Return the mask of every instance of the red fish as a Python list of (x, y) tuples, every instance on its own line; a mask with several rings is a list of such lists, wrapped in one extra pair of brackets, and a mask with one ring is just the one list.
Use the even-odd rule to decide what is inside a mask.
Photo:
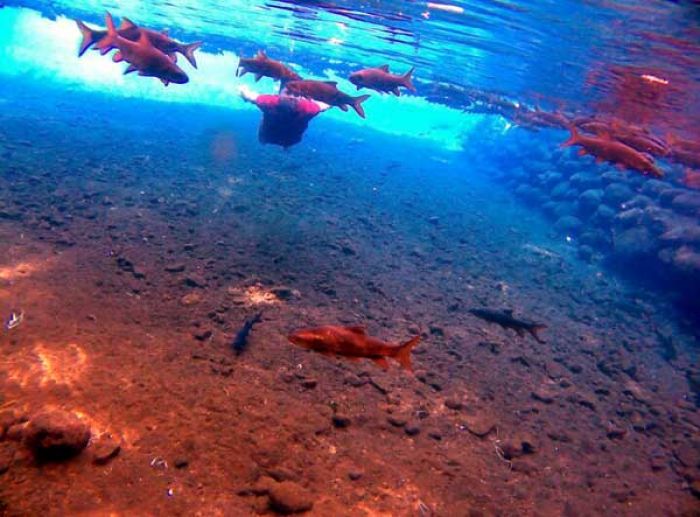
[(364, 95), (357, 97), (353, 97), (338, 90), (336, 82), (327, 81), (305, 80), (296, 80), (286, 83), (285, 88), (288, 94), (296, 96), (308, 97), (332, 106), (338, 107), (343, 111), (347, 111), (349, 105), (357, 112), (360, 117), (365, 118), (365, 112), (360, 104), (370, 97), (369, 95)]
[(608, 135), (614, 139), (619, 141), (638, 151), (651, 154), (655, 156), (667, 156), (669, 149), (666, 144), (649, 133), (646, 129), (636, 126), (624, 123), (618, 120), (606, 121), (593, 118), (587, 119), (580, 119), (573, 121), (577, 126), (587, 132), (599, 135)]
[(388, 65), (383, 65), (376, 68), (369, 68), (352, 73), (349, 78), (350, 82), (357, 86), (358, 90), (364, 87), (374, 90), (381, 93), (393, 93), (397, 96), (400, 96), (400, 92), (399, 87), (404, 87), (413, 92), (417, 91), (412, 82), (412, 75), (415, 68), (411, 68), (405, 75), (391, 74)]
[(299, 346), (328, 355), (338, 355), (353, 358), (367, 358), (384, 368), (388, 368), (387, 356), (394, 359), (406, 370), (412, 371), (411, 356), (411, 351), (420, 342), (420, 336), (416, 336), (401, 345), (393, 345), (367, 335), (364, 327), (358, 326), (343, 327), (339, 326), (325, 326), (298, 330), (288, 336), (289, 341)]
[(240, 58), (236, 76), (240, 77), (248, 73), (254, 74), (256, 82), (263, 77), (267, 77), (284, 82), (298, 80), (302, 78), (281, 62), (269, 58), (261, 49), (253, 58)]
[(106, 21), (108, 29), (107, 36), (98, 43), (97, 47), (101, 49), (108, 48), (117, 48), (119, 52), (118, 60), (123, 60), (129, 63), (129, 67), (125, 70), (125, 74), (138, 71), (140, 76), (155, 77), (161, 80), (166, 86), (170, 83), (181, 84), (186, 84), (190, 80), (183, 70), (167, 55), (153, 45), (150, 40), (147, 32), (141, 30), (138, 42), (133, 42), (120, 36), (116, 29), (111, 15), (107, 12)]
[(571, 134), (570, 138), (560, 145), (563, 147), (577, 145), (582, 147), (577, 153), (580, 155), (590, 154), (596, 158), (596, 162), (599, 163), (606, 161), (616, 164), (620, 169), (628, 168), (636, 170), (644, 175), (648, 174), (658, 178), (663, 176), (662, 172), (655, 164), (651, 157), (634, 149), (626, 144), (611, 138), (609, 135), (595, 136), (587, 136), (579, 134), (575, 126), (570, 127)]
[[(190, 63), (194, 68), (198, 68), (194, 53), (203, 43), (200, 41), (188, 44), (183, 44), (172, 39), (165, 33), (159, 32), (144, 28), (139, 27), (126, 18), (122, 18), (120, 26), (117, 30), (119, 36), (128, 40), (136, 42), (139, 40), (142, 32), (146, 32), (151, 43), (161, 51), (168, 55), (176, 61), (176, 53), (182, 54)], [(90, 47), (99, 43), (107, 36), (108, 30), (99, 30), (90, 28), (80, 20), (75, 20), (83, 36), (83, 39), (79, 51), (79, 57), (83, 55)], [(104, 54), (115, 48), (104, 47), (101, 52)]]

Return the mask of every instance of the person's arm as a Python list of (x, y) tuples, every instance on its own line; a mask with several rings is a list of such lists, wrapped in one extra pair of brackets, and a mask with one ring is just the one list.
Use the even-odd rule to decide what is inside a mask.
[(245, 85), (239, 87), (239, 93), (242, 99), (247, 102), (255, 104), (257, 99), (258, 95), (250, 89)]

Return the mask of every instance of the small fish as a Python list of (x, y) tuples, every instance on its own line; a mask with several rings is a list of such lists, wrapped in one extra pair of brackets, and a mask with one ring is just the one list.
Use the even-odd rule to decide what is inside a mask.
[(6, 321), (4, 327), (5, 325), (6, 330), (11, 330), (19, 326), (23, 321), (24, 316), (24, 312), (20, 311), (19, 313), (13, 311), (9, 317)]
[(597, 164), (606, 161), (611, 162), (621, 169), (628, 168), (633, 169), (645, 175), (650, 175), (658, 178), (663, 177), (663, 173), (656, 165), (652, 157), (633, 148), (613, 138), (608, 134), (603, 134), (596, 136), (581, 135), (574, 125), (570, 126), (571, 137), (560, 146), (565, 147), (577, 145), (581, 147), (577, 153), (581, 155), (590, 154), (595, 157)]
[(261, 49), (253, 58), (240, 58), (238, 67), (235, 76), (240, 77), (248, 73), (254, 74), (256, 82), (263, 77), (267, 77), (284, 82), (302, 79), (299, 75), (281, 62), (269, 58)]
[(529, 332), (538, 343), (546, 343), (540, 337), (537, 332), (548, 327), (543, 324), (518, 319), (513, 316), (513, 311), (509, 309), (500, 311), (488, 309), (469, 309), (470, 313), (486, 321), (500, 325), (504, 329), (513, 329), (519, 337), (524, 337), (525, 332)]
[(259, 312), (254, 315), (247, 318), (233, 340), (232, 347), (236, 354), (236, 355), (240, 355), (244, 350), (246, 348), (249, 335), (252, 330), (254, 325), (262, 320), (262, 312)]
[(311, 98), (329, 105), (338, 107), (343, 111), (348, 111), (348, 106), (352, 107), (360, 117), (365, 118), (365, 112), (361, 104), (371, 96), (365, 95), (354, 97), (344, 93), (337, 88), (337, 83), (332, 81), (300, 80), (295, 80), (286, 83), (285, 90), (289, 95), (305, 97)]
[(412, 82), (412, 76), (414, 68), (402, 75), (393, 74), (389, 72), (389, 65), (383, 65), (379, 67), (365, 69), (354, 72), (349, 76), (349, 81), (355, 85), (358, 90), (364, 87), (374, 90), (381, 93), (392, 93), (399, 97), (400, 94), (399, 87), (404, 87), (413, 92), (417, 91)]
[(364, 327), (360, 326), (324, 326), (315, 328), (300, 329), (288, 336), (289, 341), (296, 345), (328, 355), (338, 355), (354, 359), (369, 358), (384, 369), (388, 368), (387, 356), (395, 359), (405, 370), (412, 371), (411, 356), (411, 351), (420, 342), (420, 336), (416, 336), (401, 345), (393, 345), (367, 335)]

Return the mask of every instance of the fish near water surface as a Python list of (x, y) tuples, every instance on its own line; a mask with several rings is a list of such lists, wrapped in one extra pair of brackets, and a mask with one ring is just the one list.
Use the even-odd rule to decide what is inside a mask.
[(138, 71), (140, 76), (155, 77), (161, 80), (166, 86), (170, 83), (184, 84), (189, 81), (187, 74), (165, 53), (155, 47), (151, 42), (148, 35), (145, 31), (141, 31), (138, 42), (133, 42), (120, 36), (116, 29), (111, 15), (107, 12), (106, 19), (108, 34), (96, 45), (100, 49), (108, 49), (117, 48), (119, 52), (119, 60), (123, 60), (130, 64), (124, 73), (126, 74)]
[(361, 104), (371, 96), (365, 95), (353, 97), (338, 90), (336, 82), (330, 81), (304, 80), (296, 80), (286, 83), (285, 88), (286, 92), (291, 95), (311, 98), (329, 105), (338, 107), (343, 111), (347, 111), (349, 105), (357, 112), (360, 117), (365, 118), (365, 113)]
[[(142, 32), (146, 32), (151, 43), (158, 49), (169, 56), (176, 61), (176, 53), (179, 53), (187, 59), (194, 68), (197, 68), (196, 59), (194, 53), (203, 43), (200, 41), (188, 44), (181, 43), (172, 39), (164, 32), (159, 32), (138, 26), (127, 18), (123, 17), (117, 32), (121, 37), (131, 41), (136, 42), (140, 39)], [(83, 22), (79, 20), (75, 20), (82, 34), (83, 38), (79, 51), (79, 58), (91, 47), (100, 43), (108, 34), (108, 30), (92, 29)], [(117, 47), (105, 47), (101, 49), (101, 53), (104, 54)]]
[(241, 77), (248, 73), (254, 74), (256, 82), (263, 77), (267, 77), (284, 82), (296, 80), (301, 80), (300, 76), (281, 62), (269, 58), (261, 49), (253, 58), (248, 58), (240, 57), (239, 64), (236, 73), (236, 77)]
[(469, 312), (475, 316), (486, 321), (500, 325), (502, 328), (514, 330), (519, 337), (524, 337), (526, 331), (539, 343), (546, 343), (539, 337), (539, 331), (548, 327), (544, 324), (514, 318), (512, 310), (470, 309)]
[(412, 82), (412, 75), (415, 69), (413, 66), (407, 73), (401, 75), (389, 73), (389, 65), (383, 65), (379, 67), (365, 69), (352, 73), (349, 77), (349, 81), (355, 85), (358, 90), (364, 87), (374, 90), (381, 93), (392, 93), (400, 97), (400, 87), (404, 87), (413, 92), (417, 91)]
[(613, 138), (606, 134), (601, 136), (591, 136), (581, 135), (577, 130), (573, 124), (570, 128), (571, 134), (570, 138), (561, 144), (561, 148), (576, 145), (582, 147), (577, 153), (582, 156), (588, 153), (595, 157), (597, 164), (606, 161), (611, 162), (621, 169), (628, 168), (635, 170), (645, 175), (650, 175), (658, 178), (663, 177), (663, 173), (656, 165), (651, 157)]
[(368, 336), (364, 327), (360, 326), (323, 326), (297, 330), (288, 336), (289, 341), (296, 345), (324, 354), (344, 356), (350, 358), (366, 358), (370, 359), (383, 368), (388, 368), (387, 358), (391, 358), (398, 362), (404, 369), (412, 372), (411, 351), (420, 342), (420, 336), (416, 336), (401, 345), (394, 345), (372, 337)]

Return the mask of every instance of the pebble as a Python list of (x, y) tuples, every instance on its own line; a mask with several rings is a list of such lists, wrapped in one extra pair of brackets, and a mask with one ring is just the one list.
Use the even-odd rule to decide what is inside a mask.
[(192, 306), (200, 303), (202, 298), (199, 294), (195, 293), (190, 293), (183, 296), (180, 300), (180, 304), (184, 306)]
[(314, 504), (314, 501), (311, 495), (306, 489), (291, 481), (283, 481), (285, 482), (273, 484), (268, 491), (270, 509), (283, 514), (297, 513), (311, 510)]
[(358, 471), (350, 471), (348, 474), (348, 478), (353, 481), (359, 480), (363, 475), (363, 473)]
[(397, 427), (403, 427), (407, 424), (407, 420), (403, 418), (396, 416), (391, 416), (387, 417), (387, 420), (392, 426)]
[(166, 272), (173, 273), (177, 273), (184, 272), (186, 267), (184, 263), (176, 263), (178, 264), (174, 264), (166, 265), (164, 269)]
[(311, 389), (315, 388), (318, 384), (318, 381), (314, 379), (306, 379), (302, 381), (302, 386), (307, 389)]
[(337, 428), (346, 428), (350, 426), (351, 421), (349, 417), (343, 415), (335, 414), (337, 415), (333, 415), (332, 420), (333, 425)]
[(466, 418), (463, 424), (468, 431), (478, 437), (483, 438), (490, 434), (495, 428), (495, 422), (487, 418), (478, 415)]
[(409, 436), (414, 436), (419, 434), (420, 432), (420, 428), (417, 424), (413, 423), (408, 423), (410, 424), (406, 424), (404, 428), (404, 432)]
[(118, 441), (117, 441), (109, 435), (104, 435), (95, 440), (91, 447), (92, 451), (93, 463), (99, 465), (104, 465), (117, 456), (121, 452), (121, 447)]
[(449, 398), (445, 400), (444, 405), (449, 409), (451, 409), (457, 411), (463, 408), (463, 404), (459, 401), (455, 399)]
[(188, 467), (189, 466), (189, 462), (186, 458), (180, 457), (179, 457), (174, 460), (173, 464), (175, 468), (179, 469), (183, 469)]

